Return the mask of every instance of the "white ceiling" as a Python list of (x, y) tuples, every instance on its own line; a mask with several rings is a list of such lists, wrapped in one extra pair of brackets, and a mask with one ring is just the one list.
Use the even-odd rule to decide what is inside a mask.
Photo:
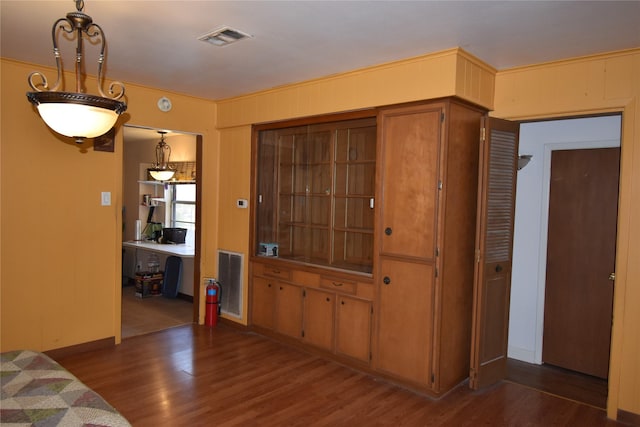
[[(640, 1), (136, 1), (86, 0), (84, 11), (104, 30), (108, 44), (106, 81), (119, 80), (210, 99), (222, 99), (273, 87), (442, 50), (458, 46), (499, 69), (615, 50), (640, 47)], [(1, 26), (1, 56), (53, 67), (51, 31), (54, 22), (76, 8), (72, 0), (24, 1), (1, 0), (0, 4)], [(200, 36), (224, 25), (249, 33), (252, 37), (221, 48), (196, 40)], [(74, 43), (59, 39), (66, 70), (73, 70)], [(87, 73), (96, 74), (94, 49), (85, 44)], [(47, 75), (52, 83), (56, 75)], [(29, 90), (25, 76), (25, 91)]]

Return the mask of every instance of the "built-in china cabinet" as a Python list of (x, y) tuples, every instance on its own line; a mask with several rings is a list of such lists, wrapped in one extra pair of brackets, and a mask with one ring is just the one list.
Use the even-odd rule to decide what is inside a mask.
[(453, 97), (323, 118), (256, 126), (253, 133), (252, 244), (250, 298), (250, 326), (258, 332), (316, 350), (331, 357), (433, 395), (440, 395), (467, 377), (469, 370), (470, 336), (473, 287), (475, 225), (481, 117), (486, 112)]
[(283, 259), (360, 272), (371, 273), (373, 261), (373, 230), (376, 154), (376, 117), (261, 130), (257, 132), (257, 177), (256, 254), (276, 255)]

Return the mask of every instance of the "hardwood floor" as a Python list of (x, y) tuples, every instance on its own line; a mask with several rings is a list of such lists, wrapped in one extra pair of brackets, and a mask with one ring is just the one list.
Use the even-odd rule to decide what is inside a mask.
[(481, 426), (620, 426), (624, 425), (607, 419), (603, 410), (558, 397), (510, 382), (504, 382), (476, 393), (463, 384), (438, 400), (419, 395), (384, 381), (249, 332), (239, 330), (220, 323), (215, 329), (194, 325), (182, 326), (131, 338), (112, 348), (59, 357), (58, 361), (86, 384), (94, 389), (121, 412), (135, 426)]
[(135, 286), (124, 286), (122, 289), (122, 337), (123, 339), (173, 327), (192, 323), (193, 315), (193, 304), (180, 298), (167, 298), (160, 296), (156, 296), (141, 298), (135, 296)]

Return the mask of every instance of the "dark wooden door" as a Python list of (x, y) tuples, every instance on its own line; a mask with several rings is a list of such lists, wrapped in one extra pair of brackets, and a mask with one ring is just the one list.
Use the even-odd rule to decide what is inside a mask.
[(614, 273), (620, 151), (619, 147), (599, 149), (561, 150), (552, 152), (546, 275), (543, 345), (543, 362), (607, 379), (611, 336), (613, 292), (613, 281), (609, 280), (610, 273)]
[(476, 262), (475, 267), (470, 379), (470, 388), (477, 389), (499, 381), (506, 376), (506, 369), (511, 278), (513, 233), (515, 206), (515, 195), (519, 124), (493, 118), (486, 118), (483, 125), (485, 137), (481, 146), (479, 173), (478, 206), (476, 237)]

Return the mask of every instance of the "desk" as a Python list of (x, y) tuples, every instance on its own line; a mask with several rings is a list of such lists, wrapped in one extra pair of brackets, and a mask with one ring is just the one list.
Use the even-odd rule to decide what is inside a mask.
[(154, 252), (166, 255), (174, 255), (183, 258), (194, 258), (195, 254), (195, 249), (193, 246), (189, 246), (185, 244), (163, 244), (151, 242), (135, 241), (123, 242), (123, 246), (138, 249)]
[(194, 265), (195, 247), (184, 244), (161, 244), (152, 242), (132, 241), (127, 241), (123, 243), (123, 249), (134, 249), (134, 256), (131, 264), (135, 272), (135, 266), (141, 263), (144, 269), (146, 262), (138, 252), (149, 253), (155, 253), (160, 255), (161, 269), (164, 269), (164, 264), (167, 256), (177, 256), (181, 257), (183, 261), (182, 270), (182, 277), (178, 292), (187, 295), (193, 296), (194, 286), (193, 280), (194, 272)]

